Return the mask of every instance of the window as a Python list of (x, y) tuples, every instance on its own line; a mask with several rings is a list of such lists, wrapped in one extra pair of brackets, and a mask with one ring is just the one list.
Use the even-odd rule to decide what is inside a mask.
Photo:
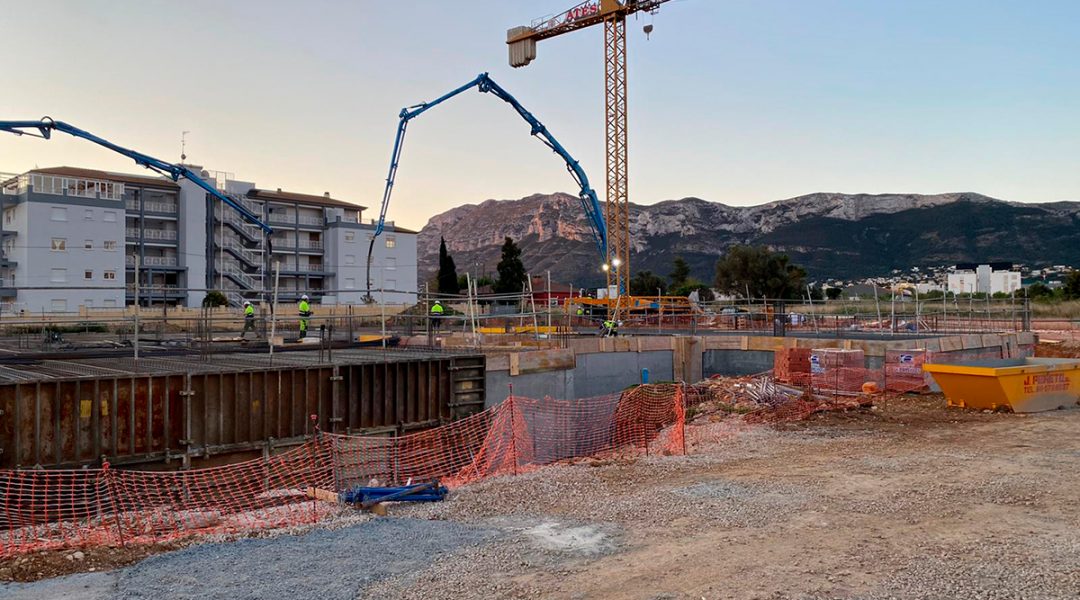
[(67, 209), (63, 207), (52, 207), (50, 213), (50, 221), (67, 221)]
[(354, 255), (346, 255), (345, 258), (345, 264), (348, 265), (352, 265), (356, 264), (356, 256)]
[(386, 239), (385, 244), (386, 248), (395, 248), (396, 246), (396, 240), (395, 236), (387, 236)]
[(5, 224), (12, 224), (14, 220), (15, 214), (15, 210), (13, 207), (12, 209), (8, 209), (4, 211), (4, 216)]
[(345, 278), (344, 288), (350, 290), (355, 289), (355, 278)]
[(104, 222), (116, 222), (117, 218), (117, 214), (116, 211), (104, 211), (104, 219), (103, 217)]
[(88, 239), (84, 241), (84, 250), (92, 250), (93, 248), (93, 240)]
[(86, 209), (84, 215), (84, 220), (93, 220), (94, 214), (94, 213), (93, 209)]
[(116, 240), (107, 240), (103, 242), (103, 249), (107, 251), (116, 251)]
[(50, 276), (50, 282), (55, 283), (63, 283), (67, 281), (66, 272), (66, 268), (52, 268)]
[(113, 270), (106, 270), (103, 274), (103, 278), (106, 280), (115, 280), (116, 278), (116, 272)]
[(390, 279), (386, 279), (384, 285), (384, 289), (389, 290), (396, 290), (397, 286), (396, 280)]
[(385, 269), (390, 270), (396, 270), (396, 257), (387, 257), (385, 260)]
[(344, 238), (346, 242), (354, 242), (355, 238), (355, 232), (349, 231), (344, 233), (345, 234)]
[(64, 299), (53, 299), (51, 302), (51, 312), (58, 313), (67, 312), (67, 301)]
[(66, 238), (52, 238), (51, 243), (51, 250), (59, 252), (66, 251)]
[(87, 280), (91, 280), (93, 277), (93, 271), (91, 270), (85, 270), (84, 273), (84, 279)]

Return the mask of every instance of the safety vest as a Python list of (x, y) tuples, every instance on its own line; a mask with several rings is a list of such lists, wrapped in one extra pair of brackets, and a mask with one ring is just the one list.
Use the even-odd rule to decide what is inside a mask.
[(431, 309), (431, 313), (436, 315), (440, 315), (443, 314), (444, 310), (441, 304), (434, 304)]
[(584, 314), (584, 310), (582, 308), (578, 308), (576, 312), (577, 316), (581, 316)]
[(615, 322), (609, 320), (605, 320), (603, 324), (606, 329), (615, 329), (616, 325)]
[(303, 316), (307, 315), (310, 311), (310, 307), (308, 301), (301, 300), (298, 307), (299, 313)]
[(247, 305), (244, 311), (245, 317), (253, 317), (255, 312), (254, 309), (253, 305)]

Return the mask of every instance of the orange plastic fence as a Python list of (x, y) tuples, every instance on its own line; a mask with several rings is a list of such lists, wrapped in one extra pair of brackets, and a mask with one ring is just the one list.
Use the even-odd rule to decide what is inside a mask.
[(445, 485), (454, 486), (497, 475), (517, 473), (564, 460), (607, 453), (685, 453), (684, 388), (676, 385), (652, 385), (635, 387), (620, 394), (582, 400), (533, 399), (513, 396), (494, 408), (444, 426), (396, 438), (320, 434), (299, 447), (268, 458), (219, 467), (176, 472), (129, 471), (109, 468), (76, 470), (0, 470), (0, 557), (46, 549), (168, 541), (203, 534), (230, 534), (316, 522), (341, 509), (337, 505), (313, 499), (308, 489), (339, 491), (373, 482), (389, 485), (440, 478)]

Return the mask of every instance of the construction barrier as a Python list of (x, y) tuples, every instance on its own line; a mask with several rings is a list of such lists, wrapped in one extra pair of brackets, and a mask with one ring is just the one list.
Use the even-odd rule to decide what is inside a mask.
[(398, 485), (438, 478), (451, 487), (498, 475), (515, 474), (565, 460), (605, 454), (685, 453), (685, 399), (682, 385), (641, 385), (618, 394), (582, 400), (535, 399), (512, 396), (499, 405), (459, 421), (425, 431), (395, 438), (318, 433), (303, 445), (274, 456), (225, 466), (176, 472), (129, 471), (109, 468), (74, 470), (0, 470), (0, 557), (48, 549), (164, 542), (205, 534), (232, 534), (315, 523), (344, 509), (340, 505), (315, 499), (314, 489), (338, 492), (369, 484)]

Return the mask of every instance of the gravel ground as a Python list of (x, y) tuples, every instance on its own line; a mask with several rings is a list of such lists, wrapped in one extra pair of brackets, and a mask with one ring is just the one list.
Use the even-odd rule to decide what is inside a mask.
[(438, 557), (483, 544), (499, 534), (497, 530), (458, 523), (401, 519), (374, 519), (362, 524), (338, 529), (316, 529), (304, 535), (201, 544), (175, 552), (153, 556), (131, 567), (105, 574), (81, 574), (28, 584), (8, 584), (0, 589), (0, 598), (53, 598), (99, 600), (189, 599), (194, 600), (255, 600), (267, 598), (319, 598), (323, 600), (354, 600), (369, 586), (384, 578), (424, 568)]
[(509, 599), (514, 598), (613, 599), (769, 599), (844, 598), (865, 600), (981, 598), (992, 599), (1080, 598), (1080, 441), (1080, 410), (1028, 417), (944, 410), (936, 398), (917, 398), (870, 410), (821, 416), (807, 423), (769, 427), (705, 421), (694, 426), (692, 455), (585, 461), (482, 482), (454, 491), (448, 501), (436, 504), (392, 506), (388, 519), (347, 515), (320, 529), (277, 537), (197, 546), (147, 559), (135, 566), (105, 574), (93, 573), (0, 588), (0, 598), (124, 599), (129, 598), (302, 598)]

